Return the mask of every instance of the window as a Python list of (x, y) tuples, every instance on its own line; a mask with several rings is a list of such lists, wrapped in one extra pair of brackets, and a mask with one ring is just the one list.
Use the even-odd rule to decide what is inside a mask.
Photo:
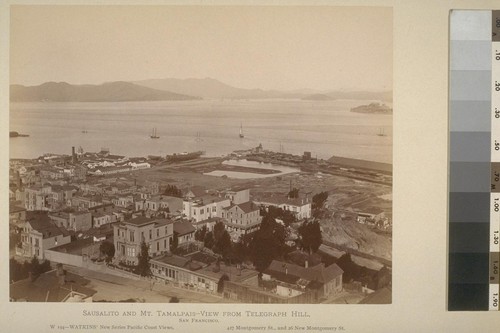
[(214, 207), (216, 206), (212, 207), (212, 212), (216, 212), (216, 207)]
[(149, 239), (152, 239), (152, 231), (150, 228), (149, 233)]
[(204, 214), (204, 209), (201, 209), (200, 211), (200, 215), (203, 214)]
[(157, 251), (159, 251), (159, 242), (157, 242), (156, 245)]
[(134, 247), (127, 247), (126, 250), (126, 255), (129, 257), (134, 257), (136, 256), (136, 252)]
[(158, 238), (159, 236), (159, 228), (155, 230), (158, 232), (156, 233)]
[(134, 242), (135, 235), (134, 231), (129, 231), (130, 239), (131, 242)]

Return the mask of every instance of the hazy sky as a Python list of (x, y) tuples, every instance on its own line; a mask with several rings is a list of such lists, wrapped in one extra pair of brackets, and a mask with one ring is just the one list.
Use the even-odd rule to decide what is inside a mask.
[(392, 9), (373, 7), (310, 7), (184, 6), (11, 6), (10, 83), (27, 85), (37, 85), (47, 81), (63, 81), (75, 84), (99, 84), (105, 82), (122, 80), (127, 81), (155, 78), (201, 78), (210, 77), (240, 88), (289, 89), (311, 88), (316, 89), (335, 89), (392, 90), (392, 41)]

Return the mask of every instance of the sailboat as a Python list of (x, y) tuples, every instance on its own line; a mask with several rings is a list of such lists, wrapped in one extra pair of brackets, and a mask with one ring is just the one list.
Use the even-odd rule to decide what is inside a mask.
[(150, 137), (153, 139), (157, 139), (161, 138), (157, 135), (156, 128), (157, 127), (153, 128), (152, 135)]
[(244, 138), (244, 135), (242, 131), (242, 125), (240, 122), (240, 127), (239, 136), (240, 138)]

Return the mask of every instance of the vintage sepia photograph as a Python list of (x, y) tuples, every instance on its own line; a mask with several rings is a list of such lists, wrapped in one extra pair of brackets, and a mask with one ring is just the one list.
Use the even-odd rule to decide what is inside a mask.
[(392, 304), (393, 158), (393, 12), (391, 7), (310, 6), (56, 5), (11, 5), (10, 10), (9, 57), (9, 302), (195, 303), (330, 304)]

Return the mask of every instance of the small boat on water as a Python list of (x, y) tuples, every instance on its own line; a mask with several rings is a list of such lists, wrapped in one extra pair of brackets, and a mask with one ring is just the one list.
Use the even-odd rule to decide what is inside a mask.
[(149, 137), (153, 139), (157, 139), (161, 138), (157, 135), (156, 128), (157, 127), (153, 128), (152, 135)]
[(244, 138), (244, 135), (242, 129), (242, 125), (240, 122), (240, 127), (239, 136), (240, 138)]

